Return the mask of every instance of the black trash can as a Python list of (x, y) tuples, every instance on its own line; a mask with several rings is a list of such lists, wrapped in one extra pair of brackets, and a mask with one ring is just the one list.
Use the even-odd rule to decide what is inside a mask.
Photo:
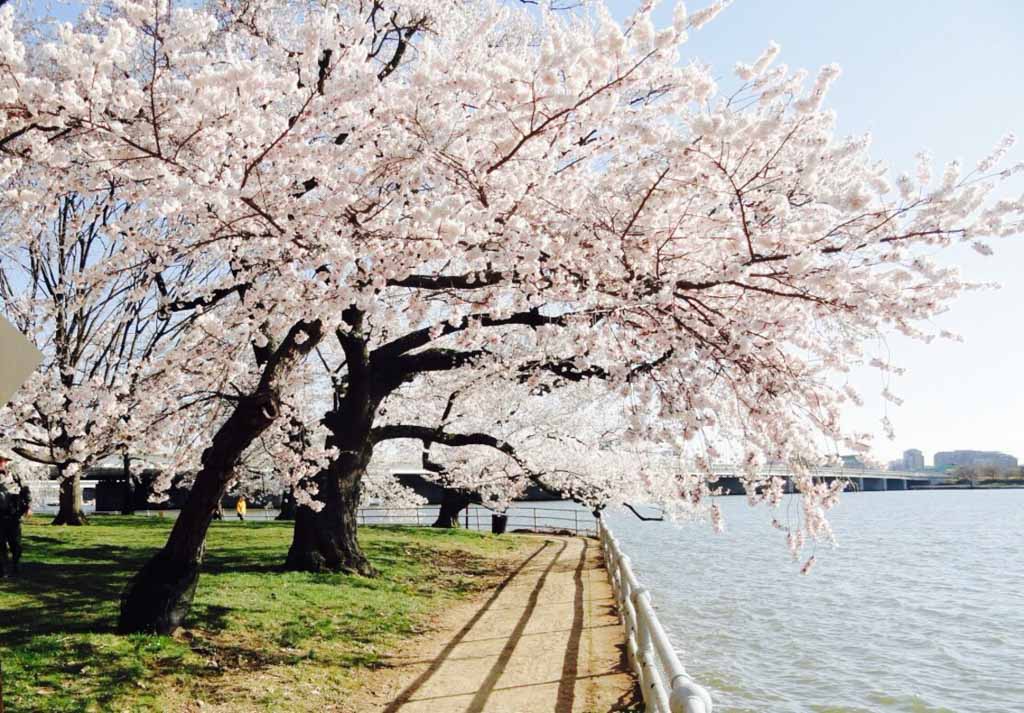
[(491, 519), (491, 530), (492, 534), (503, 534), (506, 532), (508, 516), (503, 514), (492, 514)]

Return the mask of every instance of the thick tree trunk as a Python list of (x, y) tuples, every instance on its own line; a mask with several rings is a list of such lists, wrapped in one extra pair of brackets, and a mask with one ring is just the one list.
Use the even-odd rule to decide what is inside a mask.
[[(233, 412), (217, 431), (201, 458), (201, 467), (165, 546), (145, 564), (133, 578), (122, 595), (119, 628), (120, 633), (139, 632), (169, 634), (179, 627), (190, 607), (196, 587), (208, 528), (245, 449), (272, 424), (279, 408), (281, 387), (301, 358), (315, 347), (321, 337), (319, 322), (299, 324), (293, 327), (286, 344), (267, 357), (260, 382), (255, 393), (238, 401)], [(297, 331), (304, 331), (308, 337), (300, 347), (295, 340)]]
[(78, 526), (88, 524), (87, 519), (83, 511), (83, 507), (80, 474), (76, 473), (71, 476), (65, 476), (62, 467), (59, 471), (60, 484), (58, 513), (51, 524), (58, 525), (67, 525)]
[(197, 476), (165, 546), (142, 567), (132, 580), (122, 596), (119, 629), (121, 633), (139, 632), (169, 634), (179, 627), (190, 607), (196, 587), (208, 529), (230, 480), (233, 469), (241, 454), (269, 420), (259, 412), (240, 415), (242, 409), (249, 411), (254, 408), (251, 404), (246, 407), (240, 404), (239, 408), (217, 433), (211, 445), (203, 454), (203, 465)]
[(432, 527), (438, 528), (446, 528), (450, 529), (459, 527), (459, 522), (458, 520), (460, 513), (472, 503), (472, 497), (468, 494), (461, 491), (445, 488), (438, 516)]
[(297, 509), (292, 543), (285, 561), (286, 569), (305, 571), (345, 571), (371, 576), (376, 574), (359, 545), (357, 534), (357, 520), (362, 477), (373, 453), (373, 444), (370, 435), (377, 408), (387, 392), (376, 385), (365, 339), (361, 337), (362, 313), (354, 309), (344, 316), (353, 329), (350, 335), (338, 338), (346, 356), (348, 372), (347, 388), (343, 397), (322, 421), (331, 434), (326, 445), (338, 448), (338, 456), (316, 476), (317, 499), (324, 506), (317, 512), (303, 506)]
[(272, 418), (258, 401), (250, 399), (239, 403), (235, 411), (215, 435), (212, 443), (202, 455), (202, 465), (164, 547), (144, 565), (132, 580), (122, 596), (119, 629), (122, 633), (142, 632), (168, 634), (178, 628), (189, 610), (196, 587), (207, 531), (242, 454), (252, 441), (270, 425)]
[(367, 576), (374, 576), (376, 572), (361, 549), (357, 535), (357, 520), (363, 470), (360, 464), (363, 458), (347, 458), (343, 456), (336, 460), (316, 477), (318, 492), (317, 499), (324, 504), (318, 513), (303, 505), (297, 508), (292, 543), (285, 562), (286, 569), (301, 571), (336, 571), (357, 573)]

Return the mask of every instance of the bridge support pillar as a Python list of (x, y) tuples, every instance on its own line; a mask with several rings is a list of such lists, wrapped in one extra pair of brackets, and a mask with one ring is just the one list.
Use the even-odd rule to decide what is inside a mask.
[(863, 483), (863, 492), (873, 492), (884, 491), (886, 490), (885, 479), (876, 477), (865, 477), (862, 479)]

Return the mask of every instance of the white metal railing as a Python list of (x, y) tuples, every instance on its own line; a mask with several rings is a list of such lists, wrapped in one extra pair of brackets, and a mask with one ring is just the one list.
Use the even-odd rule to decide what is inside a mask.
[[(30, 480), (26, 479), (22, 481), (29, 488), (31, 499), (30, 506), (33, 512), (44, 513), (56, 512), (59, 506), (59, 499), (60, 483), (55, 480)], [(89, 479), (82, 479), (80, 485), (83, 495), (83, 509), (87, 514), (95, 509), (95, 496), (86, 497), (90, 495), (87, 491), (96, 489), (98, 481)]]
[(687, 674), (655, 612), (648, 590), (640, 584), (632, 570), (629, 557), (623, 554), (618, 542), (603, 519), (598, 518), (598, 531), (607, 569), (618, 603), (620, 615), (626, 632), (628, 658), (637, 675), (647, 711), (651, 713), (712, 713), (712, 700), (708, 691), (697, 683)]
[[(918, 471), (884, 470), (867, 466), (847, 465), (817, 466), (811, 467), (812, 474), (816, 477), (874, 477), (896, 479), (925, 480), (937, 474), (932, 472)], [(792, 477), (792, 468), (787, 465), (772, 464), (759, 467), (756, 471), (762, 476), (769, 476)], [(743, 471), (742, 466), (729, 463), (713, 463), (710, 470), (717, 475), (722, 477), (737, 476)]]
[[(581, 508), (550, 506), (528, 506), (513, 504), (506, 513), (506, 527), (509, 532), (519, 529), (547, 533), (571, 533), (575, 535), (590, 536), (598, 534), (596, 520), (591, 513)], [(357, 510), (357, 523), (362, 526), (389, 525), (406, 525), (429, 526), (436, 520), (439, 512), (439, 505), (414, 507), (364, 506)], [(491, 530), (491, 515), (500, 514), (474, 503), (460, 513), (459, 526), (466, 529), (486, 532)], [(250, 507), (245, 517), (250, 521), (273, 521), (278, 515), (279, 510)], [(137, 509), (134, 514), (142, 516), (176, 518), (178, 510)], [(233, 507), (225, 507), (224, 519), (235, 520), (236, 515)], [(55, 502), (50, 509), (33, 506), (33, 511), (39, 513), (52, 512), (57, 509)]]
[[(570, 532), (576, 535), (597, 535), (596, 520), (591, 513), (579, 508), (562, 507), (528, 506), (514, 504), (505, 513), (508, 531), (523, 529), (539, 532)], [(426, 506), (405, 508), (369, 506), (358, 510), (359, 524), (368, 526), (383, 524), (430, 525), (437, 517), (439, 510), (438, 506)], [(459, 518), (459, 526), (471, 530), (489, 531), (491, 527), (491, 515), (499, 514), (485, 507), (474, 504), (463, 510)]]

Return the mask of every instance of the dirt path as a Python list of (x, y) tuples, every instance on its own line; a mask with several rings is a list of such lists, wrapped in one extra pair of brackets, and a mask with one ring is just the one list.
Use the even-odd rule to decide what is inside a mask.
[(390, 670), (369, 683), (380, 713), (600, 713), (640, 709), (634, 702), (634, 683), (622, 660), (623, 631), (615, 615), (613, 596), (601, 560), (600, 546), (592, 539), (532, 536), (535, 543), (512, 573), (485, 599), (448, 612), (438, 624), (439, 630), (389, 659)]

